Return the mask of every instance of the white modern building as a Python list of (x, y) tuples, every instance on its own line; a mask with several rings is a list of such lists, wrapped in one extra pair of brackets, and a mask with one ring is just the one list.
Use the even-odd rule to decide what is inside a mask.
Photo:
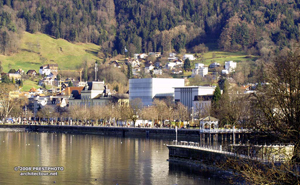
[(157, 98), (174, 97), (174, 87), (184, 87), (184, 79), (168, 78), (146, 78), (144, 79), (129, 79), (129, 101), (139, 98), (142, 100), (143, 106), (153, 105), (152, 104), (154, 98)]
[(215, 86), (187, 86), (185, 87), (175, 87), (175, 102), (181, 102), (181, 103), (189, 108), (194, 108), (194, 110), (196, 109), (194, 101), (196, 97), (208, 95), (213, 95), (215, 88)]
[(204, 64), (200, 63), (196, 63), (195, 65), (195, 69), (192, 70), (192, 77), (196, 76), (197, 75), (201, 75), (199, 76), (203, 77), (208, 74), (208, 67), (205, 67)]
[(226, 69), (229, 73), (234, 71), (236, 69), (237, 63), (232, 61), (226, 61), (225, 64), (225, 71)]

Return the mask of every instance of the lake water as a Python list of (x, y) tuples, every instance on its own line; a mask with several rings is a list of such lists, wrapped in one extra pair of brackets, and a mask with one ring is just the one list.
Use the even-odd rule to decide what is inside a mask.
[[(123, 185), (132, 185), (136, 184), (141, 185), (156, 184), (160, 185), (185, 184), (201, 184), (205, 185), (212, 184), (224, 184), (224, 181), (217, 179), (212, 176), (208, 176), (194, 168), (183, 165), (174, 164), (167, 161), (168, 157), (168, 149), (165, 144), (171, 144), (171, 140), (113, 137), (93, 135), (78, 135), (59, 133), (14, 132), (0, 131), (0, 184), (84, 184)], [(47, 171), (39, 167), (49, 167)]]

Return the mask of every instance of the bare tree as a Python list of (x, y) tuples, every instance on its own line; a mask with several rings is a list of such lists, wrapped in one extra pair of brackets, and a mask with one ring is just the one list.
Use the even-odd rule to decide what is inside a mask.
[(157, 119), (158, 115), (157, 109), (153, 106), (148, 106), (150, 107), (144, 107), (141, 111), (141, 116), (143, 119), (150, 120), (152, 121), (152, 125), (151, 125), (153, 128), (154, 124), (154, 120)]
[(140, 98), (139, 98), (132, 100), (130, 103), (130, 104), (125, 110), (127, 118), (128, 119), (132, 120), (133, 122), (133, 126), (135, 127), (136, 120), (139, 118), (140, 112), (143, 106), (142, 101)]
[[(177, 113), (177, 117), (179, 121), (183, 123), (185, 121), (189, 120), (190, 116), (189, 117), (189, 112), (188, 108), (181, 103), (178, 103), (176, 109)], [(178, 126), (183, 126), (182, 124)]]
[(81, 112), (82, 107), (78, 105), (76, 105), (71, 107), (70, 108), (70, 113), (73, 120), (75, 120), (75, 124), (78, 124), (79, 120), (82, 119), (82, 110)]
[(9, 96), (9, 92), (16, 90), (16, 89), (15, 85), (11, 84), (2, 83), (1, 85), (0, 83), (0, 101), (1, 111), (0, 111), (2, 119), (6, 119), (10, 114), (14, 112), (14, 108), (15, 110), (16, 111), (26, 104), (28, 101), (28, 99), (26, 98), (12, 98)]
[(280, 56), (275, 59), (273, 63), (266, 64), (266, 78), (267, 84), (258, 88), (260, 93), (256, 93), (256, 105), (262, 114), (262, 117), (260, 113), (258, 117), (263, 124), (257, 125), (262, 129), (275, 131), (277, 135), (281, 140), (295, 144), (294, 151), (293, 161), (300, 162), (300, 92), (300, 52), (296, 51), (295, 53), (290, 53)]
[(293, 144), (294, 146), (292, 157), (283, 162), (279, 165), (265, 164), (259, 162), (239, 161), (232, 160), (227, 164), (241, 173), (238, 173), (252, 184), (299, 184), (300, 180), (299, 166), (300, 158), (300, 77), (300, 55), (299, 50), (295, 52), (290, 52), (286, 54), (278, 56), (272, 63), (266, 63), (265, 83), (259, 86), (257, 91), (252, 98), (252, 108), (251, 112), (255, 120), (252, 124), (263, 133), (267, 134), (281, 142)]
[(168, 107), (166, 103), (164, 103), (166, 102), (161, 100), (155, 99), (153, 102), (154, 107), (155, 105), (156, 110), (158, 113), (158, 118), (157, 116), (158, 121), (161, 121), (159, 122), (164, 123), (164, 120), (167, 119), (167, 115), (168, 117), (166, 110), (168, 110)]
[(40, 117), (41, 116), (42, 118), (46, 118), (48, 122), (49, 123), (50, 123), (50, 119), (52, 116), (52, 115), (55, 111), (55, 109), (54, 108), (49, 106), (46, 106), (42, 108), (38, 111), (37, 115)]

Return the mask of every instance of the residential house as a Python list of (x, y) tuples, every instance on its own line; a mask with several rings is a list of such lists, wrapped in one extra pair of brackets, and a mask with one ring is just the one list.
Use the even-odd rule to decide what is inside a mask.
[(235, 71), (237, 64), (236, 62), (230, 61), (226, 61), (225, 64), (225, 70), (226, 70), (230, 73), (234, 71)]
[(114, 67), (121, 68), (120, 64), (116, 61), (112, 61), (108, 64), (111, 65)]
[(43, 79), (39, 81), (39, 85), (42, 86), (43, 84), (48, 85), (53, 85), (51, 86), (55, 85), (54, 82), (55, 84), (55, 79), (53, 78), (48, 77), (44, 77)]
[(209, 68), (213, 68), (220, 67), (220, 64), (216, 62), (215, 62), (211, 64), (210, 63)]
[(205, 67), (204, 64), (200, 63), (196, 63), (195, 65), (195, 69), (192, 70), (192, 77), (196, 76), (197, 75), (198, 75), (202, 77), (206, 76), (208, 73), (208, 67)]
[(177, 60), (175, 62), (177, 66), (182, 67), (184, 63), (181, 59)]
[(196, 59), (193, 54), (185, 54), (183, 57), (183, 61), (185, 61), (187, 59), (191, 60), (191, 61)]
[(44, 93), (45, 92), (44, 89), (40, 88), (39, 88), (37, 90), (36, 88), (36, 93), (39, 94), (39, 95)]
[(228, 75), (229, 73), (229, 71), (225, 69), (223, 71), (222, 69), (222, 74)]
[(161, 68), (162, 67), (160, 62), (158, 61), (157, 60), (154, 64), (155, 67), (157, 68)]
[(29, 95), (31, 96), (35, 96), (37, 94), (36, 90), (37, 92), (36, 88), (32, 87), (29, 91)]
[(39, 72), (41, 75), (46, 75), (46, 76), (50, 75), (51, 72), (55, 77), (58, 73), (58, 65), (56, 64), (46, 64), (48, 65), (44, 65), (40, 67)]
[(35, 70), (28, 70), (26, 74), (29, 76), (36, 76), (37, 74)]
[(149, 51), (148, 56), (153, 56), (157, 58), (161, 56), (161, 52), (150, 52)]
[(176, 53), (170, 53), (168, 59), (169, 61), (178, 60), (177, 56), (176, 58)]
[(182, 67), (183, 65), (183, 61), (181, 60), (177, 60), (175, 61), (169, 62), (166, 64), (166, 68), (170, 70), (171, 70), (176, 67)]
[(112, 101), (110, 90), (104, 85), (104, 81), (100, 82), (98, 81), (94, 81), (92, 82), (87, 82), (87, 83), (84, 88), (80, 91), (73, 90), (69, 99), (69, 106), (73, 106), (77, 105), (82, 106), (103, 106), (107, 104)]
[(21, 74), (15, 73), (9, 73), (7, 74), (10, 80), (15, 79), (16, 80), (20, 80), (21, 78)]
[(205, 66), (204, 65), (203, 63), (202, 63), (195, 63), (195, 69), (197, 69)]
[(174, 68), (173, 70), (172, 68), (172, 73), (175, 74), (182, 74), (182, 69)]
[(162, 69), (154, 69), (153, 72), (153, 74), (158, 75), (162, 75)]
[(151, 70), (154, 70), (154, 66), (152, 64), (148, 64), (147, 66), (146, 64), (144, 71), (145, 69), (145, 73), (150, 73)]
[(140, 59), (146, 59), (148, 55), (144, 53), (140, 53), (142, 54), (134, 54), (134, 58), (135, 60)]
[(18, 69), (16, 73), (23, 75), (24, 74), (24, 70), (20, 69)]
[(34, 96), (29, 98), (28, 108), (33, 111), (34, 115), (35, 118), (39, 109), (42, 109), (46, 107), (51, 107), (53, 111), (54, 111), (56, 107), (66, 107), (67, 105), (67, 97), (65, 96)]
[(177, 66), (176, 62), (169, 62), (166, 64), (166, 68), (170, 70), (171, 70), (176, 66)]
[(129, 59), (127, 62), (127, 64), (129, 64), (133, 67), (131, 68), (138, 67), (140, 66), (140, 63), (138, 59)]

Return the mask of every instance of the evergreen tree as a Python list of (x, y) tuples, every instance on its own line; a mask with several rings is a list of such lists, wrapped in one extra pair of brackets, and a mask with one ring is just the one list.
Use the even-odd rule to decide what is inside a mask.
[(8, 76), (7, 75), (3, 75), (1, 79), (2, 83), (11, 83), (11, 81), (10, 81)]
[(73, 85), (72, 81), (69, 81), (68, 83), (68, 87), (73, 87)]
[(133, 67), (129, 64), (127, 64), (128, 69), (127, 74), (127, 78), (130, 79), (133, 77), (132, 68)]
[(16, 70), (14, 69), (10, 69), (8, 73), (16, 73)]
[(19, 82), (19, 86), (22, 87), (23, 87), (23, 82), (20, 78)]
[(183, 67), (185, 71), (192, 69), (191, 68), (191, 63), (188, 57), (184, 62), (184, 66)]
[(60, 80), (61, 78), (59, 74), (57, 74), (57, 80)]
[(219, 86), (218, 84), (214, 92), (213, 97), (213, 102), (216, 103), (221, 99), (221, 91)]

